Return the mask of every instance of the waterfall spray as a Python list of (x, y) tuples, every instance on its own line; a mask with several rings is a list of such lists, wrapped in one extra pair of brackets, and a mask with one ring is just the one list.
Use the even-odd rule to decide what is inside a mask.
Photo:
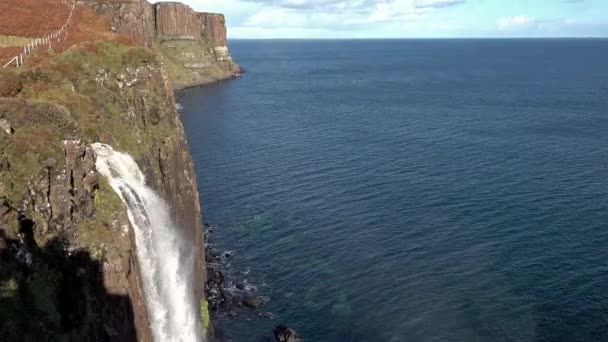
[(97, 157), (96, 164), (97, 170), (108, 179), (111, 186), (127, 206), (129, 219), (134, 231), (137, 253), (137, 259), (140, 267), (145, 296), (146, 305), (155, 342), (196, 342), (201, 341), (198, 307), (192, 286), (193, 282), (194, 248), (191, 242), (182, 237), (180, 229), (172, 223), (166, 203), (151, 189), (145, 185), (145, 177), (131, 156), (115, 151), (108, 145), (97, 143), (91, 145)]

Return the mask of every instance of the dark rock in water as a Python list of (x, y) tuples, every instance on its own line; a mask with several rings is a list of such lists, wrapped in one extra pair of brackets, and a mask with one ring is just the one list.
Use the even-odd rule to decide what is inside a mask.
[(225, 251), (222, 255), (223, 258), (227, 260), (229, 260), (233, 258), (233, 253), (229, 251)]
[(242, 308), (244, 306), (243, 301), (239, 298), (235, 296), (236, 297), (231, 297), (232, 299), (231, 304), (232, 302), (232, 308)]
[[(247, 279), (241, 279), (234, 282), (228, 278), (231, 276), (223, 271), (230, 266), (230, 262), (235, 256), (233, 252), (229, 251), (219, 251), (214, 249), (212, 245), (208, 245), (206, 249), (207, 272), (208, 276), (205, 286), (205, 291), (209, 307), (212, 313), (234, 317), (242, 310), (246, 308), (256, 309), (265, 303), (263, 297), (256, 295), (251, 291), (253, 287), (249, 285)], [(272, 317), (271, 313), (267, 313), (260, 317)]]
[(294, 330), (290, 328), (283, 325), (278, 325), (273, 329), (275, 340), (278, 342), (300, 342), (299, 336), (297, 334)]
[(258, 296), (254, 296), (250, 294), (246, 294), (243, 298), (242, 302), (244, 306), (252, 308), (254, 308), (258, 307), (263, 304), (263, 302), (262, 298)]

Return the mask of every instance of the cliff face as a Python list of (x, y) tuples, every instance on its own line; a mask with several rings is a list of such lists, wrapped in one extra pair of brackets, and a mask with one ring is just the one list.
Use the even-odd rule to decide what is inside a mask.
[[(105, 180), (97, 172), (90, 144), (99, 140), (133, 156), (146, 176), (146, 182), (167, 200), (174, 218), (196, 250), (195, 278), (192, 288), (204, 308), (205, 261), (200, 210), (196, 182), (183, 128), (176, 111), (171, 83), (157, 56), (148, 50), (98, 41), (77, 46), (34, 67), (15, 72), (10, 70), (0, 70), (0, 97), (0, 115), (0, 277), (0, 336), (10, 341), (33, 340), (53, 336), (59, 340), (96, 341), (151, 341), (151, 336), (135, 252), (134, 238), (124, 205)], [(202, 312), (200, 317), (208, 319), (208, 313)]]
[(212, 47), (225, 47), (227, 44), (226, 37), (227, 33), (226, 29), (225, 18), (223, 14), (211, 13), (199, 13), (198, 15), (202, 25), (202, 35), (211, 42)]
[(112, 24), (116, 31), (128, 35), (139, 44), (149, 47), (158, 53), (162, 58), (161, 62), (165, 65), (172, 81), (177, 88), (213, 82), (233, 77), (240, 73), (240, 68), (233, 62), (226, 45), (226, 28), (224, 16), (220, 14), (208, 13), (197, 13), (188, 6), (177, 2), (164, 2), (151, 4), (144, 0), (80, 0), (94, 8), (100, 13), (111, 18)]
[(156, 35), (161, 39), (180, 39), (193, 40), (201, 38), (201, 27), (199, 18), (195, 12), (189, 7), (181, 3), (158, 3), (154, 5), (155, 11)]
[(202, 25), (202, 34), (211, 44), (217, 61), (232, 63), (232, 59), (229, 53), (227, 46), (226, 35), (227, 35), (225, 22), (225, 18), (223, 14), (209, 13), (199, 13), (199, 17)]
[(118, 1), (92, 0), (79, 0), (79, 2), (86, 4), (97, 10), (97, 12), (110, 18), (113, 29), (130, 37), (138, 44), (144, 46), (151, 47), (155, 37), (154, 10), (153, 6), (144, 0), (122, 0)]

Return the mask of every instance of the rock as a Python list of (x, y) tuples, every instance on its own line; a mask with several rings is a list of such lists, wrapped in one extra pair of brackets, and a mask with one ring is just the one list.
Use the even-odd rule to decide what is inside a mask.
[(52, 158), (48, 158), (45, 162), (45, 166), (50, 169), (54, 168), (57, 164), (57, 163), (56, 159)]
[(232, 260), (233, 258), (233, 252), (229, 251), (225, 251), (222, 255), (223, 259), (228, 260)]
[[(159, 51), (161, 55), (173, 59), (179, 64), (178, 68), (170, 70), (169, 75), (173, 83), (177, 88), (214, 82), (218, 80), (233, 78), (240, 74), (240, 67), (234, 63), (227, 47), (227, 31), (224, 15), (216, 13), (200, 13), (195, 11), (187, 5), (176, 2), (160, 2), (152, 4), (144, 0), (101, 1), (93, 0), (80, 0), (93, 7), (96, 11), (110, 18), (113, 31), (126, 35), (140, 45), (161, 47)], [(179, 50), (175, 48), (177, 40), (181, 41)], [(209, 71), (215, 69), (221, 70), (220, 74)], [(125, 82), (120, 81), (123, 87)]]
[(227, 45), (226, 38), (226, 31), (225, 18), (223, 14), (213, 13), (205, 13), (198, 13), (198, 17), (200, 18), (202, 30), (202, 35), (211, 42), (211, 46), (216, 47), (225, 46)]
[(263, 301), (261, 297), (252, 295), (250, 294), (245, 294), (242, 301), (242, 304), (247, 307), (254, 308), (258, 307), (263, 304)]
[(6, 171), (10, 171), (10, 163), (7, 157), (5, 156), (0, 155), (0, 172)]
[(188, 6), (184, 4), (175, 2), (171, 2), (169, 3), (155, 3), (156, 23), (157, 36), (162, 39), (164, 38), (169, 39), (186, 39), (195, 40), (202, 36), (200, 20), (195, 12)]
[(2, 118), (1, 120), (0, 118), (0, 129), (1, 129), (5, 132), (10, 135), (14, 133), (14, 129), (11, 126), (7, 119)]
[(275, 340), (278, 342), (300, 342), (299, 336), (297, 334), (294, 330), (283, 325), (278, 325), (273, 329)]
[(94, 8), (98, 12), (110, 18), (112, 31), (128, 35), (132, 39), (139, 45), (151, 46), (155, 38), (154, 33), (155, 29), (154, 16), (154, 7), (145, 0), (132, 0), (128, 1), (113, 2), (89, 1), (81, 1)]

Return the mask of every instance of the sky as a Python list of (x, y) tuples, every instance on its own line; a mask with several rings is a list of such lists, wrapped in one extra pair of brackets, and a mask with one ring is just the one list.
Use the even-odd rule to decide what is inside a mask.
[(198, 11), (220, 12), (225, 14), (228, 28), (228, 38), (264, 38), (431, 38), (498, 37), (608, 37), (608, 0), (180, 0)]

